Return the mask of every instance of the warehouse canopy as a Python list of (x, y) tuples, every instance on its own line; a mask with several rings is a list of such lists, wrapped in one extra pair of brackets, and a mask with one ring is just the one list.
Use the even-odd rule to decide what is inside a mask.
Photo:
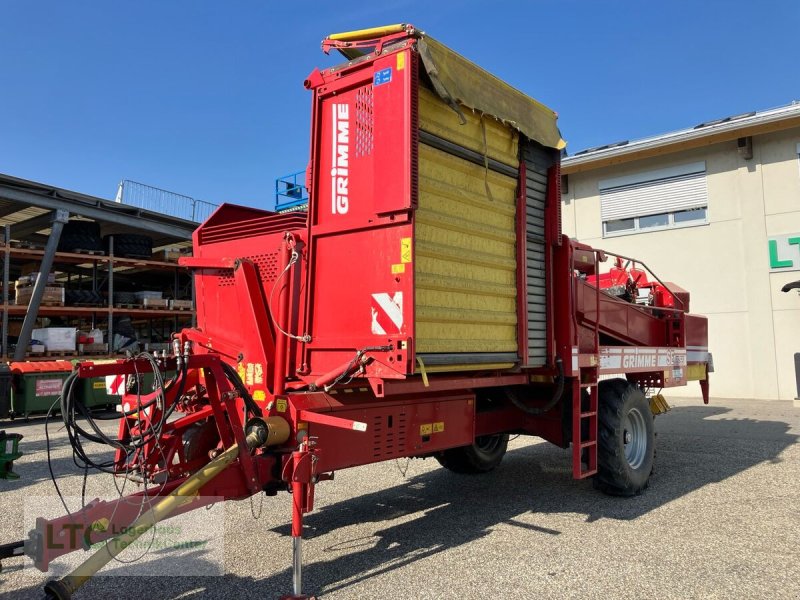
[(424, 33), (417, 44), (424, 67), (438, 95), (458, 112), (462, 106), (490, 115), (516, 129), (529, 138), (545, 146), (561, 150), (566, 144), (558, 130), (556, 113), (460, 55)]
[(36, 182), (0, 174), (0, 231), (4, 225), (11, 225), (11, 239), (44, 245), (50, 232), (52, 216), (56, 210), (66, 210), (72, 218), (81, 218), (94, 220), (100, 224), (102, 235), (111, 235), (137, 233), (152, 236), (154, 248), (190, 246), (192, 233), (199, 224), (164, 214)]

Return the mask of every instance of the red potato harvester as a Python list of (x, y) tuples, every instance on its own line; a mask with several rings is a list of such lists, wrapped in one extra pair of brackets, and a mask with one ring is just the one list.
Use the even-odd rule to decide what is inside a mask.
[[(23, 547), (42, 571), (56, 557), (75, 548), (48, 546), (44, 538), (78, 521), (90, 525), (87, 543), (109, 542), (73, 573), (46, 586), (50, 598), (67, 598), (135, 537), (163, 518), (200, 507), (204, 498), (243, 499), (258, 493), (293, 492), (294, 598), (302, 597), (302, 516), (313, 509), (315, 486), (340, 469), (403, 457), (432, 457), (457, 474), (492, 470), (503, 458), (510, 434), (536, 435), (571, 451), (574, 478), (592, 478), (600, 491), (621, 496), (637, 495), (647, 486), (653, 461), (653, 416), (668, 409), (659, 390), (697, 380), (708, 402), (707, 318), (689, 314), (689, 292), (658, 279), (642, 263), (591, 248), (561, 234), (559, 161), (563, 145), (554, 113), (408, 24), (328, 36), (322, 50), (342, 52), (345, 64), (312, 72), (304, 83), (313, 96), (308, 212), (282, 214), (225, 204), (194, 232), (194, 256), (180, 261), (195, 271), (197, 327), (174, 333), (172, 353), (139, 356), (107, 364), (82, 363), (65, 385), (61, 410), (78, 457), (82, 437), (99, 435), (76, 426), (72, 416), (86, 412), (70, 396), (77, 378), (156, 372), (156, 392), (123, 396), (115, 459), (102, 467), (150, 488), (119, 503), (94, 501), (70, 517), (39, 522)], [(141, 496), (160, 498), (141, 516), (135, 500)], [(122, 536), (110, 537), (138, 517)]]

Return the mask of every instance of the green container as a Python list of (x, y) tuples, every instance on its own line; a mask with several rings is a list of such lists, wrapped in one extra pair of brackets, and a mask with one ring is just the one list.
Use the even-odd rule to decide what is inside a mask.
[[(82, 378), (77, 390), (78, 398), (88, 408), (93, 408), (106, 406), (113, 407), (121, 402), (122, 393), (125, 389), (127, 379), (123, 376), (110, 376), (95, 378)], [(153, 391), (154, 375), (149, 372), (139, 374), (141, 395), (146, 395)], [(164, 376), (166, 381), (174, 375), (170, 373)]]
[[(13, 375), (13, 383), (11, 391), (11, 412), (14, 416), (21, 415), (27, 418), (29, 415), (47, 413), (60, 396), (64, 380), (72, 373), (72, 365), (67, 361), (47, 361), (45, 362), (32, 362), (14, 363), (10, 365)], [(53, 411), (58, 412), (57, 404)]]
[(113, 395), (109, 393), (105, 377), (97, 378), (81, 378), (78, 382), (78, 387), (76, 391), (78, 399), (88, 408), (94, 408), (104, 406), (112, 406), (117, 404), (121, 396), (117, 395)]

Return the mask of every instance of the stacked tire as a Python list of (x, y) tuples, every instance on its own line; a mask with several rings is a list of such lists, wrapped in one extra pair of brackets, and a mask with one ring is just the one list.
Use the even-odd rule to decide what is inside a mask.
[[(149, 236), (137, 234), (118, 234), (113, 236), (113, 254), (118, 257), (148, 259), (152, 257), (153, 245), (152, 239)], [(106, 252), (110, 254), (110, 241), (112, 236), (104, 236), (103, 243)]]
[(65, 301), (67, 305), (87, 304), (92, 305), (99, 305), (104, 304), (104, 300), (99, 292), (88, 290), (65, 290)]
[(57, 249), (59, 252), (74, 252), (80, 250), (94, 252), (103, 252), (103, 247), (99, 223), (93, 221), (71, 220), (64, 224)]
[(113, 298), (115, 305), (128, 304), (134, 304), (137, 302), (135, 294), (132, 292), (115, 291)]

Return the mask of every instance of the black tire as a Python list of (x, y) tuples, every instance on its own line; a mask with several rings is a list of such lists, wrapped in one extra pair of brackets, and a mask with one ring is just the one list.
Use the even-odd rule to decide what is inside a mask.
[[(152, 238), (148, 236), (139, 234), (119, 234), (113, 236), (114, 246), (113, 251), (115, 256), (121, 257), (138, 258), (151, 258), (153, 245)], [(110, 236), (104, 236), (103, 241), (106, 252), (110, 252)]]
[(593, 481), (596, 488), (607, 494), (617, 496), (634, 496), (640, 494), (647, 488), (653, 467), (655, 440), (653, 417), (649, 404), (642, 391), (636, 386), (623, 379), (601, 381), (598, 387), (599, 401), (598, 436), (598, 472)]
[(136, 299), (135, 294), (132, 292), (114, 292), (114, 304), (136, 304)]
[(476, 438), (475, 443), (469, 446), (460, 447), (446, 450), (436, 455), (437, 461), (445, 468), (453, 472), (461, 474), (477, 474), (489, 472), (499, 465), (507, 450), (509, 435), (505, 434), (496, 434)]
[(64, 224), (57, 249), (58, 251), (67, 252), (74, 252), (75, 250), (102, 251), (103, 247), (100, 232), (100, 227), (99, 223), (93, 221), (71, 220)]

